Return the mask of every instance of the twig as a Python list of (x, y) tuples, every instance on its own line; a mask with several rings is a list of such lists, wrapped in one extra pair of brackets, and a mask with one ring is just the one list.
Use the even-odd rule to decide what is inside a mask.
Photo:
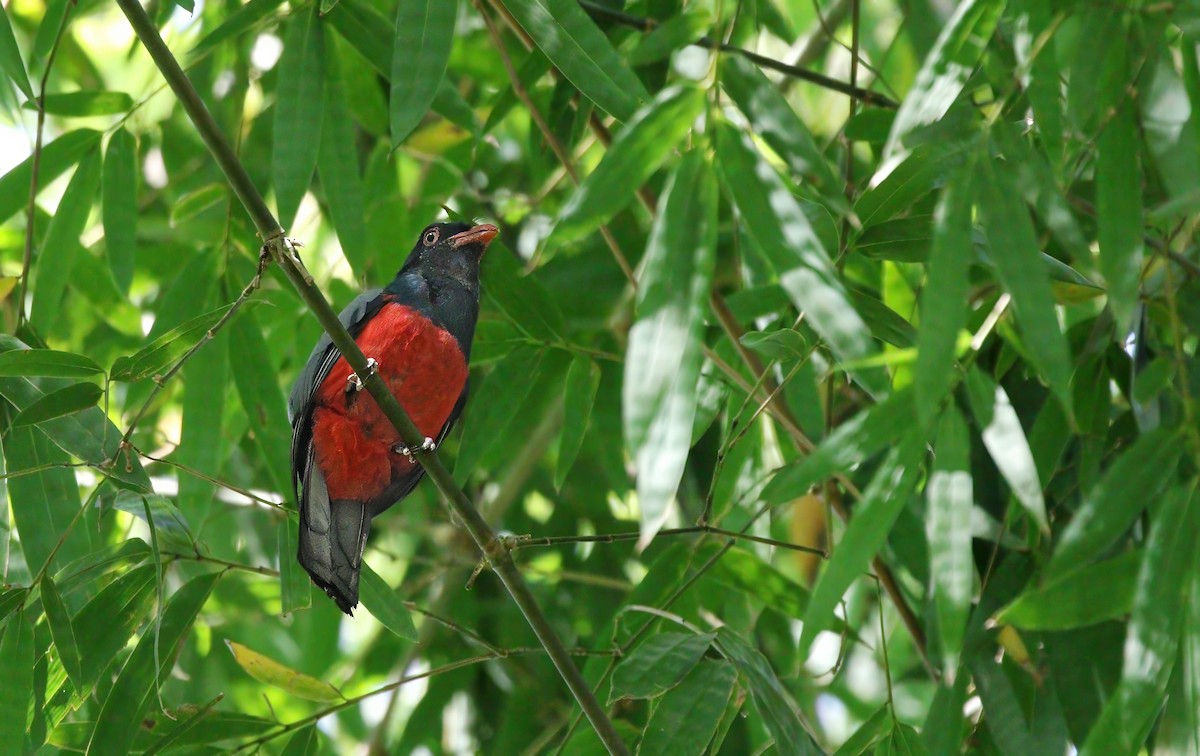
[[(730, 530), (708, 525), (697, 525), (688, 527), (663, 529), (658, 532), (657, 536), (670, 537), (684, 535), (709, 534), (750, 541), (794, 551), (813, 554), (827, 558), (827, 553), (822, 549)], [(509, 549), (513, 551), (528, 547), (586, 543), (612, 543), (637, 540), (640, 536), (639, 532), (620, 533), (574, 536), (529, 537), (525, 536), (510, 537)]]
[[(138, 0), (116, 0), (135, 31), (171, 87), (230, 184), (252, 218), (264, 243), (264, 248), (279, 265), (353, 371), (365, 377), (364, 385), (405, 444), (412, 448), (420, 447), (424, 437), (388, 388), (382, 377), (368, 368), (366, 357), (340, 321), (296, 254), (295, 247), (285, 234), (204, 104)], [(625, 745), (539, 606), (504, 545), (458, 485), (435, 452), (418, 455), (417, 460), (444, 496), (512, 597), (606, 747), (614, 753), (629, 753)]]
[[(845, 94), (865, 103), (892, 109), (898, 108), (898, 103), (885, 95), (837, 80), (806, 68), (802, 68), (755, 53), (703, 35), (689, 44), (721, 52), (739, 55), (759, 66)], [(654, 20), (631, 15), (585, 0), (579, 0), (580, 6), (595, 19), (601, 19), (647, 32), (656, 28), (658, 24)]]

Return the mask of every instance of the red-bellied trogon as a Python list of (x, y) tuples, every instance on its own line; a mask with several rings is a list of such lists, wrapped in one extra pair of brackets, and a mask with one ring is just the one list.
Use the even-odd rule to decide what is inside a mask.
[[(300, 513), (298, 561), (347, 615), (357, 604), (361, 560), (372, 519), (411, 492), (424, 472), (397, 433), (326, 334), (320, 337), (288, 400), (292, 426), (292, 472)], [(384, 288), (371, 290), (356, 298), (338, 317), (426, 439), (424, 449), (432, 449), (446, 436), (466, 402), (469, 354), (479, 311), (481, 257), (498, 230), (489, 224), (439, 223), (426, 227), (393, 281)]]

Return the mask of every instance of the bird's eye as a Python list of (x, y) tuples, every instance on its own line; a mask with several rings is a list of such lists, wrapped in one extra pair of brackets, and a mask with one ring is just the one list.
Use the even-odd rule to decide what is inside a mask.
[(428, 247), (434, 245), (438, 240), (440, 235), (438, 229), (430, 229), (423, 235), (423, 244)]

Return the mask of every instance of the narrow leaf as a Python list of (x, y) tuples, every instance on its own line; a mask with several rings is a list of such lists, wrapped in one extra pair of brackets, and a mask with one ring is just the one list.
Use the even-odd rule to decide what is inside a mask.
[(575, 355), (568, 370), (564, 393), (564, 413), (555, 474), (555, 487), (560, 490), (577, 456), (589, 424), (601, 375), (600, 367), (590, 358), (584, 355)]
[(47, 394), (17, 414), (11, 421), (11, 427), (35, 425), (84, 410), (90, 407), (94, 407), (103, 395), (105, 390), (93, 383), (76, 383)]
[(678, 684), (685, 677), (707, 652), (716, 636), (715, 634), (697, 634), (666, 632), (651, 637), (642, 643), (614, 669), (609, 703), (625, 698), (639, 699), (656, 697)]
[(505, 6), (533, 41), (575, 87), (599, 107), (621, 121), (629, 120), (642, 102), (649, 99), (640, 80), (625, 64), (605, 36), (575, 0), (506, 0)]
[(429, 109), (445, 74), (452, 46), (458, 3), (454, 0), (409, 0), (399, 3), (394, 28), (394, 40), (391, 65), (390, 118), (392, 148), (400, 146), (408, 136), (420, 123)]
[(825, 570), (815, 586), (806, 612), (798, 651), (805, 656), (819, 632), (831, 626), (834, 609), (851, 583), (866, 570), (871, 560), (886, 541), (893, 524), (908, 501), (920, 475), (923, 446), (912, 433), (888, 454), (858, 503), (844, 535), (833, 552)]
[(801, 723), (790, 696), (761, 652), (727, 627), (723, 627), (717, 632), (719, 646), (724, 655), (737, 667), (740, 675), (746, 679), (755, 709), (782, 752), (806, 755), (823, 753)]
[(978, 368), (973, 366), (968, 373), (967, 379), (971, 408), (986, 448), (1013, 493), (1041, 531), (1048, 535), (1049, 528), (1041, 484), (1035, 461), (1019, 419), (1006, 392)]
[[(173, 365), (189, 350), (202, 340), (210, 337), (210, 329), (231, 309), (228, 305), (195, 317), (159, 337), (133, 355), (117, 357), (110, 371), (111, 380), (116, 381), (134, 382), (155, 376)], [(253, 304), (249, 302), (242, 305), (242, 313)]]
[(8, 10), (0, 6), (0, 66), (10, 79), (28, 99), (33, 99), (34, 95), (26, 71), (8, 16)]
[(83, 678), (80, 656), (69, 612), (49, 574), (45, 573), (40, 583), (40, 594), (54, 644), (63, 665), (76, 690), (82, 690)]
[(279, 688), (296, 697), (319, 702), (334, 702), (343, 700), (341, 693), (329, 683), (311, 676), (301, 673), (231, 640), (225, 641), (238, 664), (252, 677), (260, 682)]
[(559, 242), (574, 241), (594, 231), (632, 200), (637, 189), (643, 185), (671, 153), (677, 149), (703, 107), (705, 99), (702, 91), (693, 87), (674, 86), (663, 90), (653, 101), (633, 115), (617, 135), (602, 160), (573, 193), (561, 211), (553, 232), (553, 239)]
[(117, 283), (122, 292), (127, 292), (132, 281), (136, 255), (136, 231), (139, 212), (137, 208), (138, 166), (137, 144), (135, 138), (124, 128), (119, 128), (110, 138), (104, 158), (102, 195), (102, 217), (105, 234), (105, 242), (110, 268)]
[[(44, 109), (48, 114), (66, 117), (85, 117), (122, 114), (133, 108), (133, 98), (125, 92), (91, 91), (77, 91), (68, 93), (48, 94), (44, 96)], [(37, 110), (37, 102), (27, 101), (22, 106), (28, 110)]]
[(82, 675), (85, 686), (93, 685), (113, 661), (114, 657), (126, 646), (130, 638), (145, 620), (155, 596), (156, 568), (154, 564), (146, 564), (126, 571), (98, 592), (72, 619), (81, 659)]
[(960, 4), (943, 28), (933, 48), (923, 62), (912, 87), (904, 99), (896, 115), (883, 153), (886, 159), (895, 156), (905, 147), (905, 137), (916, 129), (936, 122), (944, 116), (960, 95), (967, 81), (983, 54), (1006, 4), (1004, 0), (969, 0)]
[(197, 59), (204, 53), (229, 39), (236, 38), (249, 31), (272, 13), (284, 0), (252, 0), (238, 7), (223, 20), (220, 25), (213, 29), (203, 38), (196, 45), (189, 53), (190, 58)]
[(272, 172), (280, 223), (286, 228), (291, 225), (316, 168), (321, 137), (324, 77), (324, 44), (321, 24), (318, 15), (318, 6), (314, 3), (311, 7), (296, 14), (290, 21), (285, 38), (285, 46), (277, 67), (280, 73), (276, 96), (273, 143)]
[(635, 457), (641, 520), (641, 543), (647, 543), (662, 525), (682, 477), (690, 446), (703, 350), (704, 314), (715, 263), (717, 224), (717, 187), (715, 176), (699, 151), (689, 152), (670, 179), (664, 195), (662, 207), (651, 230), (637, 305), (638, 319), (629, 333), (622, 404), (626, 443)]
[(1163, 488), (1170, 479), (1183, 449), (1175, 429), (1161, 428), (1141, 436), (1119, 456), (1088, 494), (1064, 531), (1046, 569), (1047, 575), (1063, 575), (1086, 564), (1114, 542), (1127, 530), (1142, 510)]
[(687, 754), (702, 753), (714, 734), (733, 692), (738, 673), (732, 664), (722, 661), (701, 663), (695, 666), (679, 684), (665, 694), (647, 723), (638, 750), (639, 756), (658, 754)]
[(933, 469), (926, 487), (928, 503), (926, 526), (930, 555), (930, 574), (944, 658), (943, 668), (951, 684), (962, 646), (974, 580), (974, 565), (971, 547), (971, 512), (973, 504), (973, 485), (969, 455), (970, 445), (967, 424), (952, 402), (941, 418), (936, 438)]
[(89, 535), (86, 528), (78, 525), (67, 533), (80, 508), (80, 492), (73, 471), (68, 468), (69, 458), (35, 428), (12, 428), (3, 437), (5, 461), (7, 465), (9, 502), (24, 559), (30, 574), (36, 575), (54, 554), (56, 564), (64, 564), (89, 551)]
[(342, 251), (355, 274), (361, 278), (366, 276), (368, 264), (368, 244), (364, 213), (366, 198), (358, 160), (355, 129), (349, 111), (338, 56), (332, 54), (328, 59), (325, 111), (317, 164), (321, 183)]
[(280, 522), (277, 528), (278, 558), (281, 592), (281, 611), (285, 616), (311, 606), (311, 580), (305, 571), (300, 568), (296, 558), (298, 551), (298, 521), (289, 517)]
[(172, 205), (170, 211), (170, 223), (172, 227), (178, 227), (205, 211), (224, 201), (229, 195), (229, 188), (223, 183), (215, 182), (201, 186), (182, 195)]
[(1133, 605), (1139, 566), (1143, 556), (1140, 551), (1130, 551), (1094, 565), (1086, 570), (1078, 570), (1048, 584), (1027, 590), (996, 616), (996, 621), (1029, 630), (1064, 630), (1095, 624), (1102, 621), (1119, 618), (1129, 612)]
[(52, 319), (60, 315), (60, 305), (70, 269), (79, 246), (79, 239), (84, 230), (99, 185), (100, 173), (100, 156), (97, 150), (84, 157), (73, 175), (53, 217), (35, 261), (33, 292), (34, 298), (30, 319), (41, 332), (48, 332)]
[(0, 377), (27, 376), (46, 376), (68, 378), (85, 378), (104, 373), (103, 368), (84, 355), (47, 349), (13, 349), (0, 354)]
[(26, 724), (29, 705), (34, 696), (33, 670), (36, 659), (33, 632), (26, 619), (23, 609), (7, 619), (0, 637), (0, 678), (5, 682), (0, 687), (0, 706), (5, 713), (0, 719), (0, 741), (10, 753), (23, 753), (27, 734)]
[(976, 162), (978, 173), (973, 184), (978, 194), (978, 204), (986, 231), (990, 250), (1002, 282), (1011, 295), (1013, 304), (1032, 363), (1048, 384), (1058, 400), (1067, 408), (1071, 407), (1069, 386), (1071, 371), (1069, 351), (1056, 314), (1054, 297), (1044, 268), (1040, 261), (1039, 248), (1028, 212), (1006, 171), (996, 169), (993, 160), (983, 159)]
[(968, 268), (972, 258), (971, 210), (972, 196), (969, 170), (956, 173), (943, 191), (935, 211), (933, 247), (928, 267), (927, 282), (921, 294), (921, 316), (918, 334), (918, 354), (913, 382), (919, 416), (924, 426), (931, 423), (953, 382), (955, 349), (959, 332), (966, 326), (968, 283)]
[[(100, 142), (100, 132), (88, 129), (80, 129), (65, 134), (44, 146), (39, 162), (39, 190), (43, 189), (69, 168), (76, 165), (88, 150)], [(32, 161), (30, 156), (0, 178), (0, 224), (26, 207), (31, 183)]]
[(642, 38), (628, 56), (628, 61), (631, 65), (640, 66), (666, 58), (678, 49), (695, 42), (712, 26), (713, 20), (711, 16), (706, 10), (688, 8), (662, 22)]
[(360, 597), (363, 605), (381, 624), (400, 637), (415, 642), (418, 636), (410, 615), (401, 596), (368, 565), (363, 562), (360, 578)]
[(1131, 101), (1118, 106), (1116, 113), (1099, 134), (1096, 176), (1096, 215), (1099, 245), (1099, 265), (1107, 284), (1108, 300), (1120, 331), (1125, 334), (1131, 328), (1134, 309), (1137, 303), (1143, 257), (1142, 190), (1138, 156), (1141, 143)]
[(173, 668), (176, 656), (217, 581), (223, 573), (217, 572), (193, 578), (173, 594), (163, 610), (160, 622), (147, 628), (120, 671), (100, 710), (87, 750), (89, 756), (116, 755), (128, 753), (151, 702)]
[[(805, 313), (807, 321), (829, 344), (834, 354), (842, 361), (862, 359), (872, 355), (875, 350), (866, 325), (853, 306), (826, 250), (797, 201), (771, 165), (763, 158), (748, 137), (727, 124), (719, 124), (717, 150), (724, 186), (731, 196), (746, 232), (756, 250), (773, 269), (793, 304)], [(854, 377), (872, 394), (882, 396), (887, 390), (880, 374), (859, 370)]]
[(285, 399), (278, 380), (279, 371), (271, 359), (272, 350), (268, 348), (262, 329), (258, 325), (254, 313), (247, 313), (230, 325), (229, 358), (235, 385), (256, 446), (266, 462), (265, 467), (278, 491), (290, 491), (292, 484), (290, 466), (286, 452), (290, 447), (290, 432)]

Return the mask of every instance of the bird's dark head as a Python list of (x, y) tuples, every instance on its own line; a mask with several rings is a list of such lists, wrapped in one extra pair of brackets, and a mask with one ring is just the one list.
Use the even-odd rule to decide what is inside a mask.
[(480, 259), (490, 243), (498, 233), (496, 226), (489, 224), (472, 225), (460, 222), (433, 223), (423, 229), (401, 270), (401, 274), (416, 272), (428, 278), (446, 277), (457, 280), (474, 289), (478, 284)]

